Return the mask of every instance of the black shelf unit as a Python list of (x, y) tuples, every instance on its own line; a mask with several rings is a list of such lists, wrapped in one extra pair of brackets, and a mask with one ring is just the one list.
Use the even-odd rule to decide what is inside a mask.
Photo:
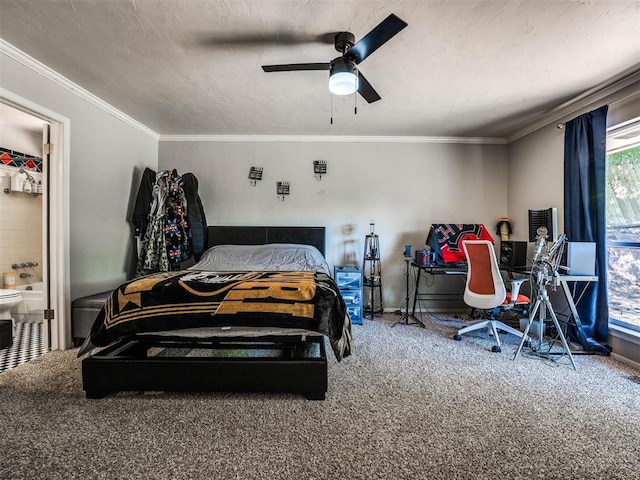
[(379, 315), (383, 313), (382, 291), (382, 274), (379, 243), (379, 236), (374, 233), (373, 223), (371, 225), (371, 233), (365, 236), (365, 243), (362, 269), (364, 277), (364, 299), (363, 316), (373, 319), (375, 315)]

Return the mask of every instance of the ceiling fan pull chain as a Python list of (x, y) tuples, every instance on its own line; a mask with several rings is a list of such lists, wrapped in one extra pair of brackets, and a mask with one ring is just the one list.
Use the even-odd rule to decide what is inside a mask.
[(357, 99), (358, 95), (357, 94), (357, 90), (354, 94), (354, 115), (357, 115)]
[(330, 95), (330, 110), (331, 108), (330, 117), (330, 124), (333, 125), (333, 95)]

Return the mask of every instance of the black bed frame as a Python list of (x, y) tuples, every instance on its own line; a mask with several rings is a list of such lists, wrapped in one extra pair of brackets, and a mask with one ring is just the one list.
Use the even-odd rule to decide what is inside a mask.
[[(233, 392), (256, 392), (301, 393), (308, 399), (324, 400), (328, 388), (326, 351), (322, 335), (293, 336), (287, 335), (248, 339), (244, 337), (222, 337), (203, 340), (170, 338), (158, 336), (140, 337), (122, 340), (86, 357), (82, 362), (83, 388), (88, 398), (101, 398), (111, 393), (122, 391)], [(284, 227), (210, 226), (208, 230), (208, 245), (235, 244), (293, 243), (313, 245), (325, 254), (325, 227)], [(174, 356), (148, 355), (151, 348), (210, 350), (213, 356)]]
[(208, 247), (219, 245), (231, 244), (246, 245), (256, 245), (278, 243), (283, 243), (302, 244), (315, 246), (324, 256), (325, 252), (325, 227), (298, 227), (276, 226), (208, 226), (207, 231), (207, 239)]

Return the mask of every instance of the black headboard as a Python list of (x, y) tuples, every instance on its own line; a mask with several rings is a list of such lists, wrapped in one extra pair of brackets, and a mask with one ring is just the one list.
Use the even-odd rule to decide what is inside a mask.
[(301, 227), (279, 226), (208, 226), (208, 247), (227, 244), (250, 245), (256, 245), (272, 243), (284, 243), (303, 244), (315, 246), (324, 256), (325, 252), (325, 227)]

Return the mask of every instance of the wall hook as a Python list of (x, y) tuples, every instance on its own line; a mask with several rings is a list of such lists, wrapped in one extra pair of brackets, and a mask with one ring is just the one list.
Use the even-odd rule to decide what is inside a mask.
[(250, 169), (248, 177), (250, 179), (253, 186), (256, 186), (257, 182), (262, 180), (263, 171), (263, 167), (256, 167), (252, 166)]
[(317, 179), (321, 181), (322, 175), (323, 175), (327, 173), (327, 162), (324, 160), (317, 160), (313, 161), (314, 173)]
[(284, 202), (285, 196), (290, 194), (290, 182), (286, 181), (280, 181), (278, 182), (277, 183), (277, 194), (282, 196), (282, 199)]

